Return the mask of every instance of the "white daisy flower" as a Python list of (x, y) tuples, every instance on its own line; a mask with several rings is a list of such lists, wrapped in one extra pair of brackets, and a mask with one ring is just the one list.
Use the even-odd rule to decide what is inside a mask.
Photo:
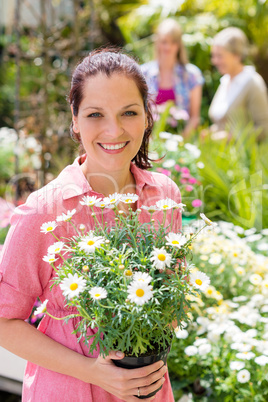
[(210, 282), (210, 278), (204, 273), (200, 271), (195, 271), (190, 274), (190, 283), (195, 287), (201, 290), (201, 291), (205, 291), (209, 286)]
[(121, 201), (126, 204), (128, 204), (135, 203), (139, 198), (139, 196), (135, 194), (128, 193), (126, 194), (121, 195), (121, 197), (120, 201)]
[(254, 358), (255, 357), (255, 353), (251, 352), (240, 352), (236, 354), (236, 356), (238, 359), (245, 360), (250, 360)]
[(178, 204), (177, 203), (175, 207), (174, 205), (174, 209), (179, 209), (181, 213), (182, 212), (184, 211), (184, 208), (186, 205), (187, 204), (179, 203)]
[(217, 226), (217, 223), (212, 222), (210, 219), (208, 219), (204, 213), (201, 213), (200, 216), (203, 221), (209, 226)]
[(178, 327), (177, 326), (174, 330), (175, 334), (178, 339), (185, 339), (187, 338), (189, 334), (187, 330), (185, 329), (181, 329)]
[(66, 214), (64, 213), (56, 218), (57, 222), (63, 222), (61, 221), (67, 222), (71, 220), (73, 216), (76, 212), (76, 209), (71, 210), (73, 211), (68, 210)]
[(80, 293), (84, 291), (86, 287), (86, 281), (82, 277), (78, 277), (77, 272), (73, 275), (69, 272), (68, 277), (64, 278), (62, 282), (60, 283), (60, 287), (63, 292), (64, 297), (72, 298), (76, 296)]
[(186, 237), (181, 234), (172, 233), (172, 232), (165, 237), (167, 241), (167, 245), (169, 245), (177, 248), (181, 248), (187, 241)]
[(152, 256), (150, 260), (154, 263), (155, 268), (160, 269), (165, 269), (166, 265), (168, 267), (170, 267), (171, 259), (171, 255), (168, 253), (167, 252), (163, 246), (161, 249), (155, 248), (154, 249), (152, 253)]
[(105, 197), (104, 196), (103, 201), (106, 205), (107, 206), (105, 207), (113, 205), (112, 206), (119, 204), (118, 203), (121, 199), (121, 194), (115, 193), (114, 194), (107, 196), (109, 197)]
[(103, 209), (108, 205), (102, 200), (98, 202), (96, 202), (95, 206)]
[(54, 244), (48, 247), (48, 254), (59, 254), (61, 251), (64, 245), (64, 242), (55, 242)]
[(40, 231), (44, 233), (52, 232), (57, 227), (57, 223), (54, 221), (49, 221), (51, 222), (47, 222), (42, 224), (40, 229), (41, 229)]
[(199, 355), (205, 355), (209, 353), (210, 353), (212, 348), (210, 343), (203, 343), (205, 344), (201, 344), (198, 348), (198, 351)]
[(48, 262), (50, 264), (54, 263), (57, 259), (55, 258), (55, 254), (49, 254), (43, 257), (43, 261)]
[(128, 294), (127, 298), (131, 301), (138, 305), (142, 305), (150, 300), (153, 296), (152, 286), (146, 283), (144, 283), (140, 281), (133, 281), (128, 287)]
[(193, 356), (197, 354), (198, 352), (198, 348), (196, 346), (192, 345), (191, 345), (187, 347), (186, 347), (184, 351), (186, 355), (191, 356)]
[(173, 167), (174, 165), (175, 167), (176, 161), (173, 159), (169, 159), (165, 161), (164, 161), (162, 165), (162, 167), (168, 169)]
[(257, 285), (261, 284), (262, 280), (262, 277), (258, 274), (252, 274), (251, 276), (250, 274), (249, 280), (253, 285)]
[(138, 282), (142, 282), (148, 284), (150, 283), (153, 278), (148, 274), (144, 272), (135, 272), (133, 276), (133, 280)]
[(78, 247), (82, 250), (88, 253), (92, 253), (95, 252), (95, 249), (98, 248), (103, 244), (105, 240), (103, 237), (99, 236), (94, 236), (93, 232), (91, 231), (90, 233), (79, 242), (78, 243)]
[(268, 356), (262, 355), (260, 356), (259, 356), (254, 359), (255, 363), (261, 366), (266, 366), (264, 365), (268, 364)]
[(163, 199), (156, 202), (156, 206), (161, 210), (168, 210), (174, 208), (178, 205), (174, 200), (167, 198), (165, 199)]
[(237, 378), (238, 382), (243, 383), (245, 383), (249, 381), (250, 379), (250, 372), (247, 370), (246, 369), (239, 371), (237, 374)]
[(35, 310), (34, 315), (45, 314), (46, 310), (47, 310), (46, 308), (47, 302), (48, 304), (48, 299), (47, 299)]
[(199, 338), (195, 340), (193, 345), (197, 347), (201, 346), (199, 345), (207, 344), (209, 342), (207, 338)]
[(94, 300), (96, 300), (105, 299), (107, 297), (107, 293), (106, 289), (105, 289), (101, 287), (94, 287), (90, 289), (89, 293)]
[(141, 208), (149, 212), (149, 213), (153, 213), (157, 211), (159, 211), (159, 209), (156, 205), (148, 206), (142, 205)]
[(234, 362), (230, 362), (230, 369), (233, 370), (237, 370), (237, 371), (241, 370), (245, 367), (245, 363), (240, 361), (232, 361)]
[(96, 197), (98, 196), (84, 196), (80, 202), (81, 205), (84, 205), (89, 207), (93, 206), (97, 203), (101, 201), (103, 199)]
[(222, 262), (222, 258), (221, 254), (217, 253), (212, 253), (208, 261), (209, 263), (213, 265), (217, 265), (221, 263)]

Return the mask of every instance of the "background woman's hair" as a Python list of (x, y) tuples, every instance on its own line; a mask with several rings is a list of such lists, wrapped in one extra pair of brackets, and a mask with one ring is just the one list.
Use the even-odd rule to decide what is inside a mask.
[[(137, 166), (143, 169), (147, 169), (152, 166), (149, 161), (148, 152), (149, 138), (151, 134), (153, 126), (153, 120), (151, 108), (148, 96), (148, 87), (145, 79), (137, 62), (131, 57), (123, 53), (120, 49), (112, 47), (99, 49), (93, 51), (80, 62), (75, 69), (72, 77), (70, 93), (69, 94), (69, 102), (72, 107), (74, 116), (77, 116), (80, 104), (83, 98), (83, 92), (86, 80), (95, 76), (100, 73), (104, 74), (108, 77), (115, 73), (124, 75), (135, 82), (143, 100), (145, 111), (147, 115), (148, 125), (145, 130), (141, 146), (133, 161)], [(70, 128), (71, 137), (81, 144), (81, 137), (73, 131), (73, 123), (72, 121)]]
[(177, 43), (179, 48), (178, 51), (177, 56), (178, 62), (182, 65), (186, 65), (188, 62), (187, 52), (182, 40), (182, 30), (180, 26), (177, 21), (171, 18), (168, 18), (164, 20), (158, 25), (156, 32), (156, 42), (160, 37), (169, 36)]
[(245, 34), (241, 29), (234, 27), (229, 27), (222, 30), (214, 37), (213, 41), (213, 45), (222, 47), (233, 54), (237, 55), (241, 58), (241, 62), (244, 62), (247, 56), (248, 56), (249, 46), (248, 40)]

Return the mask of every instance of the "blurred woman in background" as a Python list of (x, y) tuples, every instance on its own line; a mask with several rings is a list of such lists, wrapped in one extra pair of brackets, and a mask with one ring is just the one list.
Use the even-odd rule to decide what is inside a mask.
[(214, 130), (219, 131), (227, 129), (228, 131), (233, 132), (244, 127), (252, 120), (254, 126), (257, 130), (257, 135), (259, 139), (264, 138), (268, 133), (268, 102), (267, 89), (264, 81), (260, 75), (256, 72), (254, 66), (245, 66), (244, 63), (248, 53), (248, 41), (244, 32), (234, 27), (230, 27), (223, 30), (216, 35), (213, 41), (212, 50), (212, 63), (223, 76), (220, 81), (220, 85), (212, 101), (209, 111), (210, 118), (215, 123)]
[(202, 94), (202, 85), (204, 81), (200, 70), (195, 66), (188, 62), (185, 48), (182, 41), (182, 32), (178, 23), (172, 19), (165, 19), (158, 27), (156, 33), (155, 48), (156, 60), (147, 63), (141, 66), (143, 72), (146, 78), (150, 92), (157, 105), (162, 104), (170, 100), (174, 102), (179, 110), (183, 110), (188, 113), (189, 119), (185, 128), (182, 134), (186, 137), (194, 129), (198, 126), (200, 119), (200, 110)]

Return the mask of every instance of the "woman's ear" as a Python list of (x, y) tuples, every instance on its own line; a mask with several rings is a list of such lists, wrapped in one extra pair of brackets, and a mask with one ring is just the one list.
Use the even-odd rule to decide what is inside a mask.
[(77, 120), (77, 116), (74, 115), (73, 110), (73, 106), (71, 105), (72, 118), (73, 128), (72, 126), (73, 131), (77, 134), (79, 133), (79, 128)]

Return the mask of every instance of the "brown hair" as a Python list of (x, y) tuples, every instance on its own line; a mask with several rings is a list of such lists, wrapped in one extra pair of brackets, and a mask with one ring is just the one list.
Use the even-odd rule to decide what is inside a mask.
[(171, 36), (177, 43), (179, 48), (178, 51), (177, 55), (177, 59), (180, 64), (184, 66), (188, 63), (188, 59), (186, 50), (182, 40), (182, 30), (180, 26), (177, 21), (171, 18), (168, 18), (164, 20), (158, 25), (156, 32), (156, 43), (159, 38), (166, 36)]
[[(100, 73), (105, 74), (108, 78), (114, 73), (119, 74), (123, 74), (135, 82), (143, 100), (145, 110), (147, 117), (148, 125), (144, 132), (143, 140), (140, 149), (132, 161), (141, 169), (147, 169), (152, 166), (149, 161), (148, 152), (149, 138), (151, 134), (153, 126), (153, 120), (151, 108), (148, 97), (148, 87), (145, 79), (137, 62), (131, 57), (123, 53), (120, 49), (114, 48), (106, 48), (102, 49), (98, 49), (93, 51), (78, 64), (72, 76), (71, 87), (69, 95), (69, 102), (73, 109), (73, 114), (77, 116), (80, 104), (83, 98), (83, 92), (85, 81), (89, 78), (93, 77)], [(71, 123), (70, 129), (71, 137), (77, 142), (81, 143), (81, 137), (73, 131), (73, 123)]]

